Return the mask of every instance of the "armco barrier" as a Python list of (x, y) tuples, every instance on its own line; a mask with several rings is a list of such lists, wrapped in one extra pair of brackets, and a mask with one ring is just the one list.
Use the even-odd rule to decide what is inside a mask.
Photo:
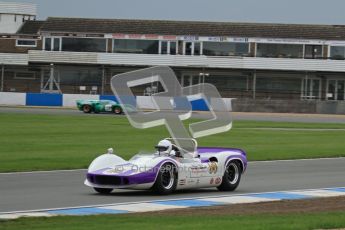
[(26, 93), (15, 93), (9, 92), (11, 93), (5, 92), (0, 92), (0, 105), (19, 105), (23, 106), (26, 105)]
[(155, 110), (157, 109), (154, 103), (153, 102), (152, 97), (144, 96), (137, 96), (136, 98), (137, 106), (138, 108), (143, 109), (150, 109)]
[[(139, 108), (146, 109), (157, 109), (153, 101), (152, 97), (146, 96), (137, 96), (137, 105)], [(192, 106), (192, 110), (197, 111), (208, 111), (209, 109), (206, 103), (203, 99), (192, 97), (188, 97), (190, 101)]]
[(100, 100), (111, 100), (117, 102), (118, 102), (118, 101), (114, 95), (101, 95), (99, 96)]
[(76, 101), (79, 100), (88, 100), (86, 99), (93, 100), (97, 100), (101, 97), (98, 95), (94, 95), (76, 94), (63, 94), (63, 102), (62, 106), (65, 107), (75, 107), (76, 105)]
[(27, 93), (26, 96), (26, 105), (31, 106), (61, 106), (63, 105), (62, 94), (57, 94), (39, 93)]
[[(345, 101), (305, 101), (295, 100), (291, 101), (279, 100), (265, 100), (243, 99), (223, 98), (228, 111), (245, 112), (265, 112), (288, 113), (299, 113), (334, 114), (345, 114)], [(107, 99), (114, 100), (116, 96), (110, 95), (98, 95), (76, 94), (52, 94), (30, 93), (4, 92), (0, 92), (0, 105), (25, 106), (25, 105), (32, 106), (51, 106), (76, 107), (76, 100), (81, 99)], [(155, 109), (154, 104), (151, 97), (145, 96), (137, 96), (136, 98), (138, 107), (142, 109)], [(189, 101), (191, 101), (192, 109), (196, 111), (207, 111), (205, 102), (197, 97), (189, 97)]]
[[(75, 94), (60, 94), (38, 93), (20, 93), (4, 92), (0, 92), (0, 105), (16, 105), (39, 106), (76, 107), (76, 100), (84, 99), (103, 100), (112, 100), (117, 101), (114, 95), (97, 95)], [(138, 107), (142, 109), (155, 109), (155, 107), (151, 97), (147, 96), (137, 96), (136, 98)], [(189, 97), (192, 106), (192, 110), (197, 111), (209, 111), (208, 107), (204, 100), (196, 97)], [(227, 98), (224, 98), (225, 103), (227, 104), (228, 110), (231, 110), (231, 99)]]
[(194, 100), (190, 101), (190, 102), (192, 106), (192, 110), (199, 111), (209, 111), (209, 109), (206, 103), (203, 99), (196, 99), (198, 100)]

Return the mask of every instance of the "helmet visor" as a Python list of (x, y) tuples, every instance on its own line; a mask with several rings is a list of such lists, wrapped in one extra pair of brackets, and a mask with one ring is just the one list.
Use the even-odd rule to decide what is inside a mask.
[(168, 147), (166, 146), (161, 146), (158, 145), (154, 147), (158, 150), (156, 151), (163, 152), (168, 150)]

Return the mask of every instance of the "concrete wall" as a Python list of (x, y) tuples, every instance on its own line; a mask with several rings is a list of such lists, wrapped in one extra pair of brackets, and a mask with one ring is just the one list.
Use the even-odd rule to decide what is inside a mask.
[(335, 102), (337, 101), (321, 101), (317, 103), (316, 104), (316, 111), (317, 113), (330, 114), (345, 114), (345, 101)]
[(26, 93), (10, 93), (0, 92), (0, 105), (26, 105)]
[[(15, 105), (38, 106), (46, 106), (69, 107), (76, 107), (76, 100), (83, 99), (106, 100), (110, 100), (117, 101), (114, 95), (96, 95), (74, 94), (59, 94), (37, 93), (18, 93), (4, 92), (0, 92), (0, 105)], [(139, 96), (137, 99), (137, 107), (144, 109), (156, 109), (151, 97)], [(209, 110), (203, 101), (204, 100), (196, 99), (197, 100), (192, 99), (191, 102), (193, 110)]]
[(143, 96), (137, 96), (137, 107), (141, 109), (153, 109), (153, 110), (157, 109), (156, 106), (153, 101), (151, 97)]
[(63, 94), (62, 103), (63, 106), (66, 107), (74, 107), (76, 106), (76, 102), (77, 100), (90, 99), (98, 100), (99, 99), (99, 95), (92, 95), (74, 94)]
[[(222, 98), (227, 106), (228, 111), (241, 112), (265, 112), (288, 113), (309, 113), (332, 114), (345, 114), (345, 101), (304, 101), (296, 100), (292, 101), (282, 100), (264, 100), (242, 99)], [(74, 107), (76, 106), (76, 100), (81, 99), (101, 99), (116, 100), (115, 95), (100, 95), (66, 94), (55, 94), (33, 93), (14, 93), (0, 92), (0, 105), (45, 106), (51, 106)], [(151, 97), (139, 96), (137, 97), (137, 107), (144, 109), (156, 109)], [(193, 111), (203, 111), (208, 110), (207, 106), (203, 100), (196, 98), (190, 98)]]
[(233, 111), (240, 112), (265, 112), (288, 113), (296, 113), (329, 114), (345, 114), (345, 101), (312, 101), (290, 100), (291, 101), (285, 100), (264, 100), (242, 99), (236, 99), (232, 101), (232, 107)]
[(29, 106), (63, 106), (63, 102), (62, 98), (63, 98), (62, 94), (56, 94), (38, 93), (26, 93), (26, 105)]
[[(157, 109), (157, 108), (151, 97), (143, 96), (137, 96), (137, 104), (138, 108), (147, 109)], [(197, 111), (208, 111), (209, 109), (207, 105), (204, 100), (199, 98), (193, 97), (188, 97), (189, 101), (191, 102), (192, 110)], [(228, 111), (232, 111), (230, 110), (232, 109), (231, 102), (233, 99), (229, 98), (223, 98), (224, 101), (226, 105)]]
[(304, 101), (296, 100), (292, 101), (282, 100), (264, 100), (242, 99), (234, 99), (232, 105), (233, 111), (242, 112), (267, 112), (290, 113), (315, 113), (316, 109), (316, 105), (315, 101)]

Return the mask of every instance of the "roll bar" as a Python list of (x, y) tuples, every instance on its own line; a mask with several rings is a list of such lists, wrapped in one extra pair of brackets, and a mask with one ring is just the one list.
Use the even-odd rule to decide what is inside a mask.
[[(165, 140), (169, 140), (170, 141), (176, 146), (175, 140), (191, 140), (194, 144), (194, 153), (197, 149), (198, 145), (197, 141), (193, 138), (174, 138), (168, 137), (170, 138), (165, 138)], [(180, 149), (186, 152), (190, 152), (186, 150), (180, 147)]]

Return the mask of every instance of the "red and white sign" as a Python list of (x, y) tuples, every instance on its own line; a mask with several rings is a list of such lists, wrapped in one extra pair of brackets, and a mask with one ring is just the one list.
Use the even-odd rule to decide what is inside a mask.
[(126, 35), (124, 34), (113, 34), (112, 37), (115, 38), (119, 39), (126, 38)]

